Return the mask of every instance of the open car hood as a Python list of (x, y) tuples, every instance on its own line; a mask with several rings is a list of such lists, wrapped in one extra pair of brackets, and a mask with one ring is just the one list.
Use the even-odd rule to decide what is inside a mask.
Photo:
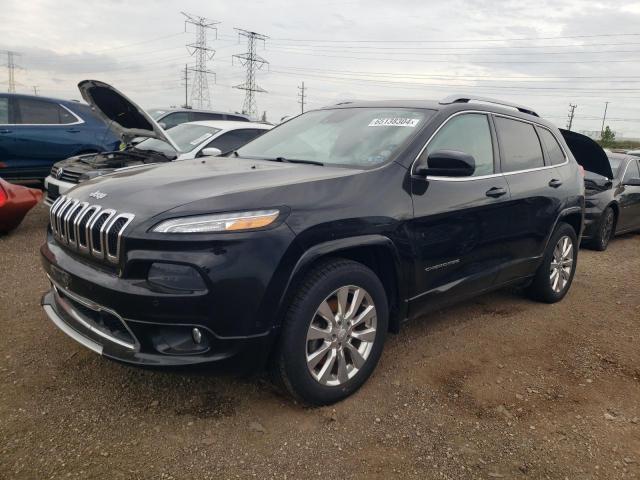
[(592, 172), (605, 177), (609, 179), (613, 179), (613, 174), (609, 160), (606, 153), (598, 143), (586, 136), (569, 130), (559, 129), (577, 162), (587, 171)]
[(95, 80), (83, 80), (78, 85), (82, 97), (109, 126), (115, 132), (127, 143), (135, 137), (146, 137), (159, 139), (168, 143), (177, 151), (180, 151), (175, 144), (158, 124), (141, 108), (112, 86), (103, 82)]

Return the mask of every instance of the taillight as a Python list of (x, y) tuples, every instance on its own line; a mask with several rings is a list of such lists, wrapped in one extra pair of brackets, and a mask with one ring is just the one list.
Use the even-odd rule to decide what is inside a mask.
[(6, 203), (8, 198), (7, 194), (3, 188), (1, 184), (0, 186), (0, 208), (4, 206)]

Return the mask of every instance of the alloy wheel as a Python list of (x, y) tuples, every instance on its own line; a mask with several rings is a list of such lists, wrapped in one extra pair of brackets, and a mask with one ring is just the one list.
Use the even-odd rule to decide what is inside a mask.
[(573, 257), (573, 253), (574, 246), (571, 238), (565, 235), (558, 240), (553, 252), (553, 257), (550, 266), (550, 281), (552, 290), (557, 293), (561, 293), (567, 285), (571, 276), (574, 261)]
[(337, 386), (345, 383), (355, 376), (364, 365), (370, 355), (376, 338), (377, 316), (375, 305), (369, 293), (361, 287), (350, 285), (338, 288), (325, 299), (316, 310), (308, 328), (306, 340), (306, 358), (308, 370), (316, 381), (325, 386)]
[(605, 217), (603, 222), (601, 236), (603, 247), (606, 247), (610, 239), (612, 233), (614, 221), (614, 216), (612, 211), (608, 210)]

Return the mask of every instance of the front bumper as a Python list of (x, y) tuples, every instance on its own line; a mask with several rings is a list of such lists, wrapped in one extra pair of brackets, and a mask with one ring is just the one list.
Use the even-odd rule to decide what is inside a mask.
[[(78, 343), (100, 355), (119, 361), (131, 364), (149, 366), (181, 366), (213, 363), (232, 358), (250, 350), (256, 361), (256, 368), (263, 363), (263, 356), (258, 352), (266, 352), (270, 343), (269, 336), (239, 339), (220, 339), (204, 326), (157, 324), (124, 319), (115, 312), (76, 295), (52, 281), (52, 289), (43, 296), (41, 303), (48, 318), (62, 331)], [(193, 340), (190, 332), (193, 327), (199, 328), (203, 333), (203, 342), (198, 346)]]
[(50, 207), (56, 199), (61, 195), (65, 194), (69, 190), (75, 186), (75, 184), (68, 182), (66, 182), (56, 179), (50, 175), (45, 178), (44, 182), (46, 193), (44, 203)]

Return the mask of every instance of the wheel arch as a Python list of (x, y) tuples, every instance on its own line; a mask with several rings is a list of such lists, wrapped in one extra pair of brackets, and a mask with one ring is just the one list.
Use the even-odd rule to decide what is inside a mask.
[(278, 318), (282, 318), (285, 312), (290, 298), (302, 278), (318, 264), (331, 258), (349, 259), (361, 263), (371, 269), (379, 278), (385, 289), (389, 304), (389, 331), (398, 332), (401, 321), (406, 317), (406, 283), (402, 269), (399, 254), (391, 239), (382, 235), (364, 235), (355, 237), (333, 240), (318, 244), (304, 251), (294, 266), (278, 306)]

